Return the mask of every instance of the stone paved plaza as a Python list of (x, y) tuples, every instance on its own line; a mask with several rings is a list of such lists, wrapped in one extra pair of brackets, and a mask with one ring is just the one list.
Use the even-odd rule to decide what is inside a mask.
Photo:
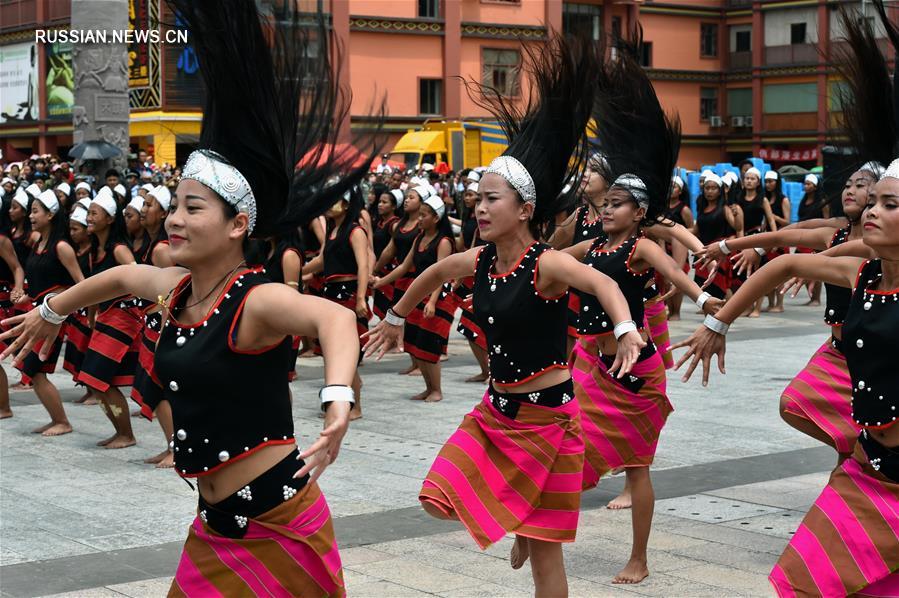
[[(835, 452), (788, 428), (777, 415), (779, 393), (828, 335), (819, 308), (802, 307), (799, 299), (788, 302), (786, 313), (736, 322), (728, 339), (728, 376), (714, 375), (707, 390), (696, 379), (683, 385), (678, 374), (669, 375), (669, 393), (675, 409), (662, 436), (653, 475), (658, 499), (649, 555), (650, 577), (637, 586), (613, 586), (609, 581), (627, 559), (630, 547), (630, 513), (602, 508), (623, 484), (623, 476), (609, 478), (584, 496), (577, 543), (564, 546), (572, 596), (771, 596), (767, 574), (835, 464)], [(165, 446), (158, 424), (134, 418), (138, 446), (120, 450), (99, 449), (94, 442), (109, 435), (109, 424), (98, 408), (71, 404), (81, 393), (67, 376), (56, 375), (75, 433), (49, 440), (28, 432), (46, 421), (46, 414), (31, 392), (12, 393), (14, 418), (0, 422), (0, 596), (164, 596), (173, 575), (187, 526), (194, 516), (197, 495), (170, 470), (158, 470), (141, 462)], [(365, 417), (350, 426), (340, 457), (320, 481), (333, 511), (350, 596), (527, 596), (534, 592), (528, 567), (514, 572), (508, 564), (509, 538), (482, 553), (459, 524), (432, 520), (419, 508), (416, 492), (439, 447), (483, 393), (483, 386), (462, 382), (477, 369), (463, 339), (454, 333), (443, 371), (444, 401), (433, 405), (407, 400), (424, 387), (421, 379), (396, 375), (408, 360), (394, 355), (363, 366)], [(301, 359), (298, 364), (299, 378), (292, 386), (298, 439), (310, 440), (320, 427), (316, 394), (323, 376), (320, 359)], [(684, 338), (701, 320), (686, 303), (684, 321), (671, 324), (673, 339)], [(18, 375), (5, 366), (14, 382)]]

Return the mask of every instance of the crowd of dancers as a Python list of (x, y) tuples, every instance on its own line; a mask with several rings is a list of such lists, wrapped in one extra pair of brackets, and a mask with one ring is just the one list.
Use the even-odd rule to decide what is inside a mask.
[[(7, 190), (0, 247), (5, 349), (52, 419), (36, 431), (51, 437), (72, 431), (57, 390), (48, 377), (63, 352), (63, 366), (102, 408), (115, 433), (97, 444), (114, 449), (134, 444), (125, 386), (145, 417), (158, 419), (168, 447), (150, 460), (198, 483), (198, 506), (169, 595), (264, 594), (339, 596), (347, 593), (328, 506), (315, 480), (335, 460), (351, 420), (362, 416), (360, 360), (399, 348), (412, 358), (405, 373), (420, 372), (424, 388), (413, 400), (442, 401), (441, 366), (455, 314), (481, 369), (470, 381), (487, 383), (487, 390), (439, 452), (421, 487), (420, 504), (433, 517), (459, 520), (482, 549), (512, 533), (511, 567), (529, 563), (538, 597), (568, 594), (562, 544), (575, 541), (581, 496), (608, 474), (625, 471), (626, 487), (608, 506), (632, 510), (632, 548), (614, 583), (634, 584), (649, 576), (648, 549), (654, 502), (650, 467), (671, 406), (666, 393), (666, 370), (674, 366), (666, 319), (678, 316), (685, 295), (707, 316), (701, 328), (682, 344), (688, 377), (701, 365), (705, 384), (715, 354), (723, 373), (725, 333), (736, 316), (758, 316), (765, 295), (772, 311), (784, 308), (778, 286), (791, 277), (826, 284), (825, 320), (832, 334), (783, 393), (780, 410), (787, 424), (837, 449), (838, 467), (769, 576), (779, 596), (899, 595), (899, 378), (889, 362), (897, 347), (899, 280), (899, 100), (870, 24), (843, 16), (849, 42), (838, 66), (853, 93), (844, 100), (845, 124), (859, 162), (845, 177), (840, 218), (823, 213), (816, 176), (806, 179), (805, 221), (792, 225), (777, 175), (745, 165), (739, 177), (704, 173), (696, 215), (687, 206), (684, 181), (673, 175), (680, 144), (680, 120), (664, 111), (639, 61), (640, 35), (618, 40), (614, 61), (604, 43), (554, 35), (525, 54), (531, 94), (522, 106), (471, 81), (468, 93), (501, 123), (510, 143), (499, 158), (447, 181), (428, 165), (410, 173), (396, 172), (385, 162), (369, 173), (379, 150), (377, 135), (358, 140), (368, 160), (332, 152), (347, 99), (326, 44), (324, 23), (280, 4), (263, 16), (252, 0), (210, 4), (171, 0), (190, 28), (206, 90), (200, 147), (189, 156), (173, 194), (165, 185), (142, 190), (132, 199), (111, 186), (63, 190), (27, 186)], [(324, 359), (323, 431), (301, 451), (294, 436), (289, 384), (299, 353), (319, 353)], [(898, 49), (899, 33), (876, 1), (881, 21)], [(0, 415), (12, 416), (3, 379)]]

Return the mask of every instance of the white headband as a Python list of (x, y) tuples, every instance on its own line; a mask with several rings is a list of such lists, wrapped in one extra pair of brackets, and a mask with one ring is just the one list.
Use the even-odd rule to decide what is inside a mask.
[(711, 182), (721, 187), (723, 186), (723, 182), (721, 178), (716, 173), (710, 172), (705, 178), (704, 184)]
[(769, 171), (765, 173), (764, 178), (766, 181), (769, 180), (778, 180), (779, 176), (777, 172), (773, 170), (769, 170)]
[(479, 183), (477, 182), (473, 182), (468, 185), (465, 190), (466, 192), (469, 191), (476, 193), (480, 192), (479, 191)]
[(252, 233), (255, 227), (257, 219), (257, 205), (253, 191), (247, 179), (234, 167), (224, 162), (224, 157), (209, 150), (192, 151), (182, 171), (182, 179), (188, 179), (195, 180), (214, 191), (239, 212), (247, 213), (248, 217), (248, 233)]
[(625, 173), (616, 178), (612, 186), (615, 187), (620, 187), (626, 190), (632, 195), (639, 206), (645, 209), (649, 207), (649, 197), (647, 188), (644, 182), (635, 174)]
[(91, 186), (87, 183), (83, 181), (76, 184), (75, 189), (76, 193), (79, 190), (83, 189), (89, 192), (90, 194), (92, 191)]
[(404, 198), (404, 194), (402, 190), (398, 189), (394, 189), (389, 192), (394, 198), (396, 204), (399, 205), (403, 202)]
[(424, 203), (434, 210), (438, 218), (438, 219), (442, 219), (445, 212), (445, 205), (443, 201), (438, 197), (434, 196), (430, 196), (424, 200)]
[(859, 168), (859, 170), (864, 170), (873, 173), (878, 180), (884, 175), (885, 167), (881, 164), (875, 161), (869, 161)]
[(113, 218), (117, 212), (117, 205), (115, 199), (112, 195), (112, 191), (108, 187), (104, 186), (91, 201), (91, 204), (97, 204)]
[(25, 209), (29, 208), (28, 207), (29, 201), (29, 196), (22, 187), (18, 187), (14, 195), (13, 200)]
[(511, 156), (503, 155), (494, 159), (484, 173), (492, 173), (497, 174), (506, 180), (519, 194), (524, 202), (528, 203), (535, 204), (537, 199), (536, 188), (534, 181), (530, 174), (520, 161)]
[(804, 182), (808, 182), (813, 184), (813, 185), (817, 187), (819, 183), (819, 178), (814, 174), (807, 174), (805, 177)]
[(759, 169), (755, 167), (748, 168), (744, 176), (751, 174), (757, 175), (755, 176), (761, 179), (761, 173)]
[(163, 210), (167, 212), (169, 210), (171, 202), (171, 193), (167, 187), (163, 185), (161, 185), (152, 189), (148, 194), (155, 198)]
[(708, 178), (710, 176), (715, 174), (712, 170), (708, 169), (701, 171), (700, 177), (704, 179)]
[(883, 174), (881, 178), (890, 178), (899, 179), (899, 159), (897, 159), (892, 161)]
[(143, 198), (139, 196), (135, 198), (132, 198), (125, 208), (130, 208), (134, 210), (139, 213), (140, 213), (144, 204)]
[(1, 184), (0, 185), (4, 185), (8, 183), (13, 184), (14, 186), (15, 182), (12, 178), (8, 177), (4, 177)]
[(24, 189), (26, 192), (34, 198), (36, 198), (40, 195), (42, 191), (40, 187), (33, 183)]
[(76, 204), (76, 206), (79, 206), (83, 207), (85, 211), (88, 211), (90, 207), (91, 201), (89, 198), (81, 198)]
[(721, 178), (722, 184), (732, 185), (738, 181), (738, 176), (732, 171), (727, 171)]
[(679, 175), (675, 175), (672, 180), (673, 184), (678, 186), (679, 188), (683, 189), (685, 185), (684, 181), (683, 180)]
[(73, 211), (70, 216), (70, 220), (75, 222), (83, 226), (87, 227), (87, 212), (79, 205)]
[(50, 213), (53, 217), (59, 210), (60, 206), (59, 201), (54, 191), (48, 189), (42, 192), (37, 198), (37, 199)]
[(428, 186), (422, 185), (418, 185), (411, 189), (411, 190), (416, 192), (420, 197), (422, 201), (430, 196), (431, 192)]
[(150, 183), (146, 183), (146, 184), (141, 185), (140, 189), (150, 192), (154, 190), (155, 186), (154, 185)]
[(123, 197), (126, 196), (127, 192), (126, 188), (121, 184), (117, 184), (113, 189), (115, 192), (123, 196)]
[(56, 188), (56, 190), (63, 192), (66, 196), (70, 195), (71, 191), (71, 186), (67, 183), (65, 182), (61, 182)]
[(469, 180), (474, 182), (478, 182), (481, 178), (479, 173), (473, 170), (468, 173), (467, 178)]

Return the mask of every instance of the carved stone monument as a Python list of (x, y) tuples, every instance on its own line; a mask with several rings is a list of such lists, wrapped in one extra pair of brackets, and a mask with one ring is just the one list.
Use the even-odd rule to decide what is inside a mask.
[[(73, 107), (73, 145), (88, 141), (106, 141), (123, 150), (120, 156), (97, 163), (93, 175), (101, 177), (110, 166), (122, 170), (126, 169), (129, 150), (129, 76), (127, 43), (112, 43), (112, 31), (125, 32), (129, 26), (129, 2), (125, 0), (72, 0), (71, 17), (71, 29), (82, 31), (107, 31), (107, 43), (78, 43), (73, 46), (73, 66), (75, 81), (75, 103)], [(81, 165), (80, 160), (76, 166), (76, 173)]]

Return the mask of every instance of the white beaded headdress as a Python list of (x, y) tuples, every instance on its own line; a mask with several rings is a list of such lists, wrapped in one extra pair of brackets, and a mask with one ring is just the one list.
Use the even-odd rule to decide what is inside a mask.
[(886, 178), (888, 177), (892, 178), (899, 179), (899, 158), (892, 161), (883, 174), (881, 178)]
[(257, 209), (255, 197), (248, 181), (237, 169), (224, 161), (224, 157), (210, 150), (199, 150), (191, 153), (182, 171), (182, 179), (188, 179), (195, 180), (214, 191), (239, 212), (247, 214), (249, 219), (248, 234), (252, 233), (256, 225)]
[(484, 173), (492, 173), (497, 174), (505, 179), (519, 194), (524, 202), (534, 204), (536, 204), (537, 197), (535, 184), (530, 174), (524, 166), (518, 160), (511, 156), (503, 155), (494, 159)]
[(619, 176), (613, 183), (612, 187), (620, 187), (626, 190), (632, 195), (639, 206), (645, 209), (649, 207), (649, 197), (647, 187), (643, 180), (639, 177), (633, 174), (626, 173)]

